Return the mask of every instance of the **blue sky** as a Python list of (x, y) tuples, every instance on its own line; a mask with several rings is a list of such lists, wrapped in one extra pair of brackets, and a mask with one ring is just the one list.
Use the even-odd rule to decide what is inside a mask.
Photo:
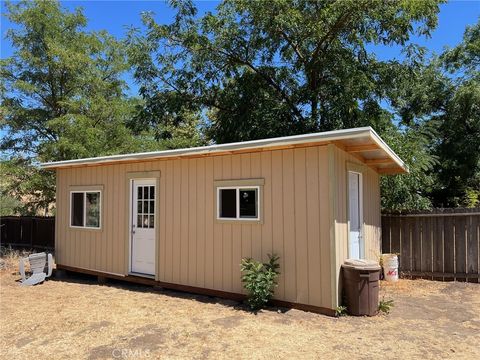
[[(129, 26), (141, 27), (140, 15), (141, 11), (153, 11), (156, 15), (156, 20), (161, 23), (171, 22), (174, 12), (168, 7), (164, 1), (138, 1), (126, 0), (106, 1), (87, 0), (83, 1), (61, 1), (65, 7), (71, 10), (82, 6), (85, 14), (89, 21), (87, 29), (96, 30), (106, 30), (118, 38), (123, 38)], [(431, 38), (415, 37), (411, 40), (426, 47), (431, 51), (439, 53), (447, 46), (452, 47), (461, 41), (465, 27), (475, 23), (480, 15), (480, 0), (473, 1), (454, 1), (441, 5), (438, 26)], [(2, 38), (1, 43), (1, 58), (11, 56), (13, 50), (10, 45), (4, 38), (6, 30), (12, 26), (2, 15), (1, 22)], [(394, 46), (390, 47), (383, 46), (372, 48), (380, 59), (396, 58), (400, 57), (400, 48)], [(218, 1), (197, 1), (198, 12), (214, 11)], [(135, 96), (137, 89), (130, 75), (126, 75), (126, 79), (130, 87), (130, 93)], [(4, 10), (4, 4), (2, 0), (2, 13)]]

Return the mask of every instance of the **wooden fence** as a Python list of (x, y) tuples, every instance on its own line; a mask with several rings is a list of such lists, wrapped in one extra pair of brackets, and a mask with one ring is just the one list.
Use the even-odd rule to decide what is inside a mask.
[(8, 216), (4, 217), (0, 217), (0, 246), (11, 246), (15, 248), (36, 249), (54, 249), (55, 237), (55, 217), (23, 216), (19, 217), (13, 216)]
[(480, 259), (480, 208), (472, 209), (436, 209), (430, 212), (414, 213), (382, 214), (382, 253), (399, 253), (399, 268), (402, 275), (427, 278), (438, 280), (454, 280), (478, 282), (479, 277)]

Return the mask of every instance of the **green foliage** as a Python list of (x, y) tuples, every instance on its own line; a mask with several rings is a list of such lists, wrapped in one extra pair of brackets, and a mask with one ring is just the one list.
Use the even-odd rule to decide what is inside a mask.
[[(411, 170), (411, 174), (382, 180), (383, 207), (393, 209), (427, 208), (432, 205), (429, 195), (435, 181), (432, 170), (437, 161), (429, 146), (438, 127), (424, 123), (416, 114), (436, 111), (444, 88), (436, 66), (424, 66), (425, 50), (411, 44), (404, 47), (406, 61), (380, 61), (367, 45), (405, 45), (413, 34), (428, 36), (436, 25), (439, 1), (340, 1), (334, 2), (277, 0), (269, 2), (238, 0), (224, 0), (214, 12), (199, 17), (193, 1), (171, 1), (177, 14), (172, 24), (157, 24), (152, 14), (142, 15), (146, 31), (132, 30), (128, 38), (128, 54), (146, 104), (146, 112), (140, 117), (151, 126), (162, 128), (174, 118), (184, 119), (186, 113), (197, 118), (207, 137), (217, 143), (231, 142), (369, 125), (392, 141), (394, 149), (405, 159)], [(430, 100), (430, 91), (440, 95)]]
[(442, 117), (441, 134), (438, 147), (434, 150), (439, 159), (439, 166), (435, 168), (439, 185), (434, 191), (434, 202), (440, 206), (462, 206), (462, 199), (467, 195), (468, 189), (480, 189), (480, 71), (480, 65), (477, 65), (477, 73), (467, 80), (457, 80), (460, 82), (452, 87), (451, 95), (446, 99), (444, 107), (445, 111)]
[[(399, 92), (395, 105), (399, 110), (403, 123), (415, 130), (419, 127), (430, 130), (430, 136), (424, 137), (429, 141), (421, 147), (435, 158), (434, 166), (425, 170), (426, 182), (420, 180), (413, 189), (420, 189), (423, 197), (436, 207), (449, 207), (464, 206), (472, 203), (468, 200), (470, 189), (480, 190), (480, 51), (480, 21), (473, 26), (467, 28), (462, 43), (452, 49), (447, 49), (441, 56), (432, 58), (428, 64), (421, 63), (417, 66), (418, 72), (415, 82), (405, 85)], [(417, 162), (419, 151), (414, 148), (411, 152), (414, 162)]]
[[(52, 201), (55, 197), (55, 174), (51, 171), (40, 170), (34, 166), (27, 160), (18, 157), (5, 160), (0, 163), (2, 179), (2, 185), (0, 189), (0, 194), (2, 205), (2, 212), (5, 215), (24, 215), (49, 214), (53, 210)], [(6, 206), (4, 202), (7, 198), (11, 207)]]
[(347, 307), (345, 306), (337, 306), (335, 309), (335, 316), (337, 317), (346, 316), (347, 314)]
[(8, 216), (15, 215), (19, 214), (17, 209), (22, 205), (19, 201), (12, 197), (8, 195), (2, 196), (4, 195), (0, 195), (0, 216)]
[[(152, 14), (143, 13), (144, 32), (133, 28), (124, 43), (103, 32), (86, 31), (87, 20), (80, 8), (70, 13), (57, 1), (36, 1), (7, 2), (5, 16), (16, 25), (5, 34), (15, 50), (12, 57), (0, 60), (0, 129), (3, 133), (0, 148), (6, 155), (1, 175), (8, 177), (2, 184), (2, 196), (13, 211), (28, 213), (48, 208), (54, 197), (53, 175), (37, 170), (38, 162), (201, 145), (211, 142), (221, 143), (370, 125), (375, 129), (409, 166), (411, 174), (381, 178), (382, 208), (393, 210), (424, 209), (436, 206), (477, 206), (480, 186), (480, 22), (467, 28), (462, 42), (438, 56), (429, 56), (426, 50), (410, 42), (412, 34), (429, 36), (436, 25), (440, 0), (407, 1), (359, 0), (330, 1), (284, 0), (269, 1), (227, 0), (220, 3), (216, 12), (199, 16), (193, 2), (188, 0), (169, 1), (177, 13), (172, 24), (157, 24)], [(404, 60), (385, 61), (376, 58), (372, 45), (403, 45)], [(140, 88), (141, 99), (128, 99), (122, 75), (131, 68)]]
[(428, 209), (432, 206), (429, 195), (434, 185), (434, 178), (432, 174), (432, 170), (437, 163), (435, 157), (430, 154), (429, 147), (435, 137), (435, 128), (431, 128), (430, 123), (425, 123), (412, 126), (413, 127), (400, 132), (393, 128), (382, 133), (382, 137), (409, 167), (409, 174), (386, 176), (381, 178), (382, 209), (390, 210)]
[(392, 299), (388, 300), (383, 299), (381, 300), (380, 300), (378, 308), (379, 311), (385, 313), (385, 314), (389, 314), (394, 305), (394, 301)]
[(367, 49), (367, 44), (405, 44), (413, 33), (428, 35), (436, 24), (439, 1), (367, 1), (349, 0), (332, 2), (277, 0), (268, 2), (239, 0), (226, 0), (219, 5), (215, 14), (208, 13), (200, 18), (192, 1), (171, 1), (177, 12), (174, 23), (166, 25), (156, 24), (152, 14), (145, 13), (142, 20), (147, 29), (144, 35), (134, 30), (129, 34), (130, 58), (135, 68), (135, 77), (142, 85), (141, 91), (148, 104), (152, 103), (159, 91), (171, 93), (175, 101), (162, 103), (164, 114), (177, 113), (186, 110), (207, 114), (209, 134), (216, 142), (245, 140), (260, 137), (335, 129), (377, 123), (386, 119), (380, 102), (387, 97), (396, 73), (405, 67), (400, 63), (380, 61)]
[(250, 258), (242, 259), (241, 265), (242, 277), (242, 281), (247, 292), (248, 298), (248, 303), (252, 310), (257, 310), (262, 308), (271, 298), (274, 294), (275, 287), (277, 286), (277, 280), (279, 273), (279, 266), (278, 261), (279, 257), (275, 255), (268, 255), (269, 259), (268, 263), (262, 263)]
[(3, 87), (10, 90), (2, 94), (2, 104), (5, 114), (1, 127), (8, 132), (1, 142), (1, 148), (28, 156), (38, 156), (39, 160), (60, 160), (84, 156), (87, 148), (90, 155), (111, 151), (110, 144), (123, 143), (127, 138), (122, 128), (123, 118), (127, 106), (121, 97), (125, 86), (120, 76), (126, 69), (125, 53), (120, 43), (104, 32), (85, 32), (86, 19), (79, 9), (70, 14), (55, 1), (22, 1), (17, 3), (7, 3), (7, 16), (17, 27), (7, 30), (7, 36), (15, 50), (13, 56), (1, 62), (0, 69)]
[(462, 206), (469, 208), (480, 207), (480, 189), (476, 189), (466, 188), (465, 191), (465, 195), (462, 202)]
[(125, 98), (124, 93), (126, 87), (122, 79), (123, 74), (128, 68), (124, 46), (105, 32), (86, 32), (85, 28), (87, 20), (80, 9), (68, 13), (57, 1), (21, 1), (6, 3), (6, 17), (16, 25), (8, 30), (6, 37), (12, 44), (15, 53), (9, 58), (0, 61), (1, 112), (0, 128), (4, 133), (0, 142), (0, 150), (5, 151), (7, 163), (3, 164), (2, 175), (9, 177), (2, 188), (2, 196), (17, 199), (23, 203), (20, 213), (31, 213), (40, 208), (47, 209), (54, 200), (54, 175), (50, 172), (40, 171), (37, 167), (38, 162), (71, 159), (145, 150), (160, 147), (150, 132), (140, 132), (134, 137), (126, 122), (133, 117), (140, 102)]

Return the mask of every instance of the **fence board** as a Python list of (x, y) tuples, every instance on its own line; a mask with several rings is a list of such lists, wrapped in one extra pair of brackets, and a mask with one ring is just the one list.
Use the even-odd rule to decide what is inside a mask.
[(0, 245), (33, 249), (54, 249), (54, 237), (55, 217), (42, 217), (30, 216), (18, 217), (8, 216), (0, 218)]
[(433, 256), (432, 249), (432, 218), (421, 218), (422, 226), (422, 235), (421, 248), (422, 250), (420, 271), (425, 272), (433, 272), (433, 267), (432, 260)]
[(393, 221), (391, 224), (391, 228), (390, 232), (391, 234), (391, 242), (390, 253), (400, 253), (400, 231), (402, 218), (399, 218), (398, 221)]
[(457, 280), (478, 282), (480, 269), (480, 209), (436, 209), (430, 212), (420, 213), (406, 213), (382, 214), (382, 249), (384, 253), (388, 252), (400, 254), (400, 270), (402, 274), (407, 274), (411, 276), (419, 276), (436, 280)]
[(467, 273), (472, 274), (478, 274), (479, 272), (480, 263), (479, 248), (480, 244), (479, 223), (480, 225), (479, 217), (471, 216), (469, 217), (468, 236), (467, 263)]
[[(433, 272), (440, 273), (444, 273), (444, 218), (440, 217), (432, 218), (432, 222), (434, 223), (435, 227), (433, 233), (433, 251), (434, 255), (433, 266)], [(434, 278), (434, 280), (443, 280), (443, 278)]]
[(466, 273), (466, 239), (465, 234), (466, 220), (470, 217), (457, 217), (455, 220), (455, 273)]
[(411, 254), (412, 261), (411, 262), (411, 271), (422, 271), (422, 252), (423, 230), (422, 225), (423, 219), (419, 219), (419, 222), (412, 218), (411, 223)]
[(455, 271), (455, 217), (446, 217), (444, 220), (444, 273), (454, 273)]
[(389, 253), (391, 252), (391, 248), (390, 229), (391, 226), (389, 217), (385, 217), (383, 221), (382, 222), (382, 253)]
[(407, 218), (402, 219), (401, 233), (401, 237), (400, 246), (401, 244), (400, 253), (400, 269), (403, 271), (411, 271), (411, 231), (410, 227), (411, 223), (411, 219)]

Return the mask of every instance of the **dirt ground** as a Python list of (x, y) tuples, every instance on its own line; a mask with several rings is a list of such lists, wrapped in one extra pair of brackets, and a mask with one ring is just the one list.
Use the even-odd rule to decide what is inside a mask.
[(480, 284), (446, 283), (423, 280), (402, 280), (394, 285), (382, 283), (381, 292), (387, 299), (394, 299), (394, 307), (390, 314), (373, 317), (349, 317), (333, 318), (297, 310), (269, 309), (254, 315), (239, 303), (169, 291), (156, 291), (151, 288), (114, 282), (100, 287), (92, 277), (70, 276), (64, 280), (54, 279), (34, 287), (20, 287), (16, 281), (20, 277), (10, 270), (0, 270), (0, 359), (110, 359), (133, 359), (152, 358), (175, 359), (366, 359), (472, 359), (480, 357)]

